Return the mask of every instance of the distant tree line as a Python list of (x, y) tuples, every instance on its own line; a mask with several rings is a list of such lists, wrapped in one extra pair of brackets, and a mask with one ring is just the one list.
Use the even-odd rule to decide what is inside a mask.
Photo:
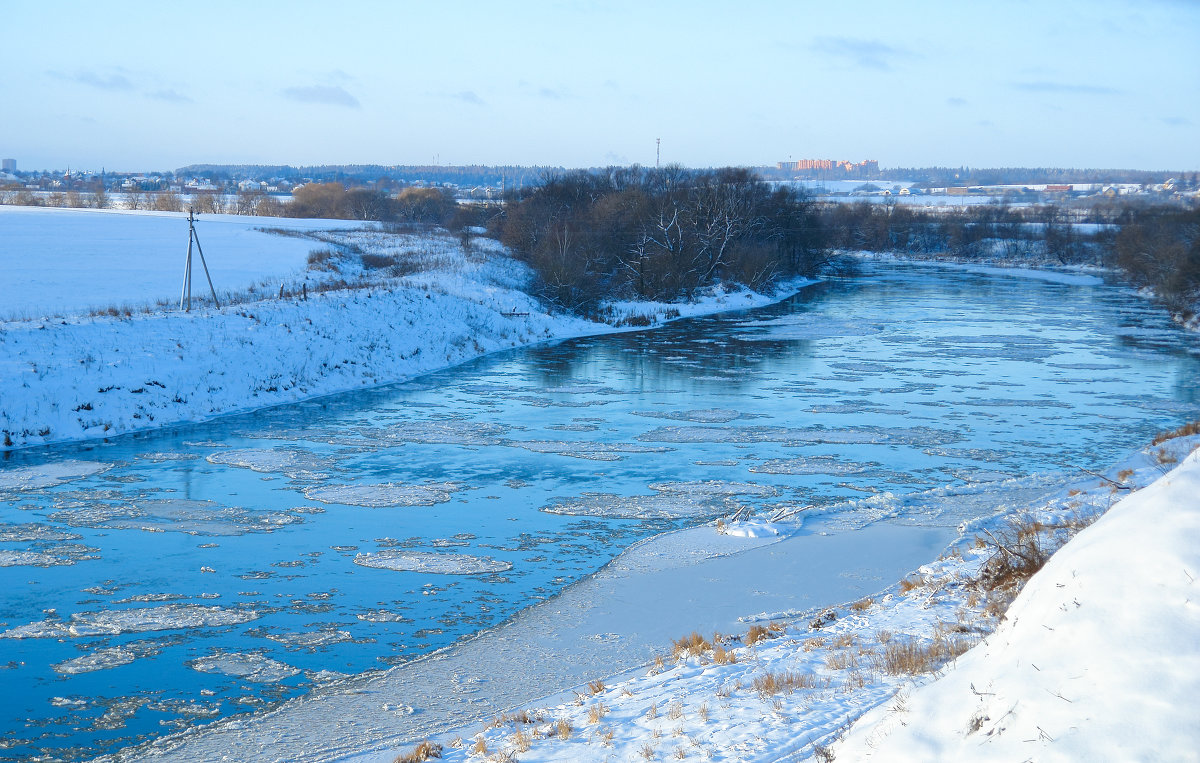
[(837, 249), (900, 253), (914, 255), (947, 255), (962, 259), (1005, 258), (1025, 258), (1063, 265), (1081, 264), (1099, 259), (1097, 244), (1103, 236), (1099, 233), (1080, 234), (1073, 223), (1080, 222), (1069, 211), (1054, 205), (1016, 207), (999, 204), (989, 204), (947, 208), (914, 207), (894, 202), (884, 203), (836, 203), (823, 206), (822, 223), (829, 245)]
[(746, 169), (689, 170), (675, 166), (655, 170), (636, 166), (549, 174), (539, 186), (507, 199), (502, 215), (493, 220), (492, 231), (538, 274), (541, 295), (564, 308), (586, 312), (606, 298), (676, 299), (721, 280), (761, 288), (785, 276), (816, 273), (828, 257), (816, 227), (816, 207), (800, 192), (790, 187), (773, 187)]

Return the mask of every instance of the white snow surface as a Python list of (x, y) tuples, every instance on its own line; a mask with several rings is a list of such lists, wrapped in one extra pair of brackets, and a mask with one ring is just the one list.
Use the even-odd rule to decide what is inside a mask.
[[(434, 233), (418, 243), (417, 257), (424, 270), (401, 278), (381, 277), (369, 288), (309, 293), (307, 298), (267, 299), (185, 313), (167, 309), (116, 316), (41, 317), (0, 323), (0, 449), (111, 436), (400, 381), (498, 350), (538, 342), (619, 330), (612, 325), (549, 312), (525, 291), (532, 274), (495, 242), (476, 238), (467, 253), (454, 238)], [(682, 316), (762, 306), (810, 283), (799, 279), (771, 297), (742, 289), (714, 288), (692, 303), (675, 307)], [(364, 231), (345, 235), (364, 251), (390, 255), (413, 247), (413, 236)], [(79, 212), (84, 223), (79, 238), (114, 216), (133, 238), (143, 235), (141, 226), (161, 219), (151, 215)], [(0, 208), (0, 221), (24, 220), (17, 231), (44, 229), (61, 219), (50, 210)], [(56, 269), (42, 264), (37, 270), (6, 272), (3, 289), (42, 294), (39, 277)], [(113, 278), (94, 250), (65, 266), (78, 277), (100, 281)], [(226, 225), (241, 232), (258, 225), (288, 225), (299, 232), (314, 227), (311, 220), (236, 218)], [(316, 242), (254, 233), (254, 238), (240, 244), (239, 257), (255, 259), (261, 251), (260, 239), (300, 243), (305, 252)], [(291, 268), (303, 263), (302, 254), (264, 258), (262, 272)], [(665, 306), (613, 305), (610, 314), (615, 325), (633, 309), (642, 314)], [(153, 257), (144, 250), (139, 261), (145, 266)], [(315, 224), (328, 237), (329, 225)]]
[(910, 693), (901, 713), (881, 706), (859, 720), (834, 751), (838, 760), (922, 761), (945, 760), (1011, 761), (1016, 760), (1197, 760), (1200, 756), (1200, 730), (1195, 705), (1200, 689), (1200, 453), (1196, 450), (1178, 467), (1148, 487), (1126, 498), (1062, 549), (1023, 589), (997, 631), (963, 657), (941, 678)]
[[(160, 299), (179, 301), (188, 244), (187, 213), (146, 211), (70, 209), (0, 205), (0, 269), (5, 275), (0, 281), (0, 319), (78, 313), (109, 306), (153, 304)], [(220, 214), (197, 216), (195, 225), (202, 252), (218, 292), (241, 290), (271, 278), (303, 274), (308, 253), (323, 246), (313, 240), (265, 233), (258, 228), (275, 228), (297, 231), (362, 228), (365, 224), (358, 221), (253, 217)], [(193, 253), (193, 295), (208, 293), (198, 253)]]

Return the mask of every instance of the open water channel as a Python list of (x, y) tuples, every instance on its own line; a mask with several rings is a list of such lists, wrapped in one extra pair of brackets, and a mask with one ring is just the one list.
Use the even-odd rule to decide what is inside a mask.
[(1200, 341), (1125, 290), (897, 264), (871, 264), (855, 279), (820, 283), (771, 308), (676, 322), (653, 330), (573, 340), (493, 355), (411, 382), (101, 443), (10, 453), (0, 463), (0, 760), (85, 759), (236, 714), (259, 712), (357, 674), (406, 663), (494, 626), (582, 581), (641, 539), (745, 509), (761, 513), (804, 507), (802, 532), (842, 537), (851, 549), (859, 532), (890, 526), (932, 528), (940, 544), (962, 522), (993, 512), (1002, 503), (1108, 465), (1162, 430), (1200, 416)]

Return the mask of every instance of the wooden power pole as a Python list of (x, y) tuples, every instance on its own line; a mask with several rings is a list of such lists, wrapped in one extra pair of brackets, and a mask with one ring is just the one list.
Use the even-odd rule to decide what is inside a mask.
[(186, 311), (190, 311), (192, 284), (192, 255), (193, 241), (209, 284), (214, 306), (220, 307), (211, 279), (202, 250), (199, 239), (194, 227), (194, 211), (189, 207), (189, 240), (186, 259), (184, 279), (181, 297), (180, 307)]

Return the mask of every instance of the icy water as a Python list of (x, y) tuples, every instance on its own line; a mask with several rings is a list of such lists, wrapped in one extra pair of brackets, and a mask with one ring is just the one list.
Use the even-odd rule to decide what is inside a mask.
[(994, 509), (1006, 494), (1100, 469), (1161, 430), (1200, 416), (1200, 342), (1121, 289), (877, 264), (856, 280), (820, 284), (773, 308), (678, 322), (652, 331), (582, 339), (495, 355), (408, 383), (102, 444), (9, 454), (0, 465), (0, 680), (1, 760), (84, 759), (232, 714), (261, 710), (339, 678), (400, 663), (500, 623), (598, 569), (638, 539), (745, 509), (762, 512), (806, 506), (805, 531), (836, 533), (887, 523), (946, 528)]

